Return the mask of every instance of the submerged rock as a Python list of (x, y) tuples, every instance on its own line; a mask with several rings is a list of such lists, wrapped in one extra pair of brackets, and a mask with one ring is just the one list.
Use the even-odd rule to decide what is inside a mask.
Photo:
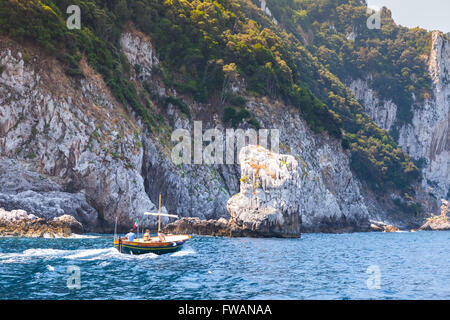
[(426, 223), (419, 229), (421, 230), (433, 231), (444, 230), (450, 230), (450, 220), (448, 216), (450, 212), (450, 205), (449, 201), (444, 200), (440, 200), (442, 201), (441, 211), (441, 215), (437, 216), (433, 216), (427, 219)]
[(0, 207), (0, 236), (40, 237), (56, 238), (59, 237), (68, 237), (75, 233), (83, 233), (83, 228), (80, 222), (77, 221), (74, 217), (67, 215), (60, 216), (47, 221), (32, 214), (27, 214), (27, 212), (23, 210), (17, 210), (7, 211)]

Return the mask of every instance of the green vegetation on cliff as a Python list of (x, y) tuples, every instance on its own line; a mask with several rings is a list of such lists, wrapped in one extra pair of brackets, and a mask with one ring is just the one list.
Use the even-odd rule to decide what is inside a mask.
[(375, 91), (381, 100), (392, 100), (399, 108), (397, 118), (400, 124), (411, 121), (412, 113), (410, 109), (414, 102), (413, 93), (419, 103), (432, 95), (431, 80), (427, 71), (426, 61), (431, 48), (431, 32), (418, 28), (409, 29), (395, 24), (388, 9), (384, 8), (381, 13), (381, 29), (368, 29), (367, 20), (372, 13), (368, 12), (365, 2), (360, 0), (268, 0), (267, 4), (283, 26), (297, 38), (302, 41), (314, 56), (327, 68), (345, 82), (356, 79), (367, 79), (371, 88)]
[[(162, 64), (160, 71), (168, 85), (200, 102), (216, 103), (222, 106), (224, 119), (235, 125), (243, 119), (253, 123), (245, 107), (245, 98), (230, 94), (230, 84), (237, 79), (243, 79), (248, 96), (267, 96), (279, 99), (297, 108), (312, 130), (319, 133), (325, 131), (342, 142), (352, 153), (352, 167), (357, 175), (369, 183), (375, 190), (406, 189), (419, 178), (419, 171), (407, 154), (403, 153), (386, 131), (382, 130), (368, 117), (343, 83), (347, 72), (351, 72), (352, 78), (371, 74), (373, 83), (387, 96), (394, 92), (415, 91), (419, 96), (427, 94), (427, 80), (418, 61), (409, 58), (428, 51), (427, 35), (417, 31), (399, 30), (395, 25), (379, 40), (368, 34), (353, 44), (343, 38), (353, 20), (363, 20), (365, 7), (358, 1), (313, 1), (299, 0), (267, 1), (282, 26), (276, 26), (249, 0), (164, 0), (88, 0), (9, 0), (0, 2), (0, 32), (18, 41), (31, 40), (59, 58), (66, 66), (68, 74), (75, 77), (82, 76), (78, 63), (82, 56), (87, 57), (88, 63), (101, 74), (119, 101), (135, 110), (151, 128), (154, 124), (147, 101), (142, 99), (129, 77), (131, 67), (121, 52), (119, 39), (125, 23), (131, 20), (137, 28), (151, 36)], [(73, 4), (79, 5), (82, 13), (82, 30), (68, 30), (65, 24), (66, 8)], [(409, 70), (402, 64), (376, 73), (377, 67), (399, 55), (409, 63)], [(394, 46), (406, 39), (415, 43), (416, 51), (404, 54), (403, 46), (392, 52), (387, 45), (392, 41)], [(328, 31), (326, 23), (328, 13), (338, 33)], [(313, 40), (306, 44), (301, 34), (310, 34)], [(188, 115), (187, 107), (181, 103), (177, 107)], [(398, 94), (399, 99), (406, 99), (407, 95)], [(352, 14), (346, 21), (345, 14)]]

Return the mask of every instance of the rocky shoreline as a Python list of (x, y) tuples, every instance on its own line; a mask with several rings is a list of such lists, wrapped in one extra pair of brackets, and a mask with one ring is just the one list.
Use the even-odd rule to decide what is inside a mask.
[[(0, 207), (0, 236), (7, 237), (33, 237), (54, 238), (69, 237), (75, 234), (80, 234), (84, 233), (84, 226), (72, 216), (68, 215), (64, 215), (48, 220), (38, 217), (23, 210), (17, 210), (7, 211)], [(190, 234), (225, 237), (245, 237), (262, 238), (266, 237), (297, 238), (301, 237), (301, 234), (296, 235), (282, 234), (274, 232), (255, 229), (249, 229), (240, 225), (232, 218), (228, 220), (226, 218), (203, 220), (197, 217), (187, 217), (176, 221), (165, 226), (162, 230), (164, 233), (177, 234)], [(448, 216), (450, 212), (450, 202), (442, 199), (441, 215), (432, 216), (428, 218), (423, 226), (416, 230), (410, 230), (411, 232), (420, 231), (441, 231), (450, 230), (450, 220)], [(398, 227), (379, 221), (370, 220), (370, 227), (369, 232), (384, 232), (388, 233), (401, 231)]]
[(48, 220), (38, 217), (33, 214), (27, 214), (27, 212), (23, 210), (17, 210), (7, 211), (0, 207), (0, 235), (6, 237), (10, 237), (14, 236), (19, 237), (33, 237), (54, 238), (69, 237), (75, 234), (79, 234), (83, 233), (83, 225), (70, 215), (64, 215)]
[[(285, 197), (275, 204), (273, 213), (267, 204), (260, 212), (277, 218), (273, 221), (267, 218), (261, 226), (253, 212), (256, 203), (247, 214), (244, 204), (250, 197), (241, 193), (239, 165), (174, 165), (169, 158), (171, 144), (165, 135), (175, 129), (194, 130), (195, 121), (203, 121), (203, 129), (227, 127), (207, 104), (193, 103), (190, 98), (168, 86), (160, 76), (158, 50), (151, 38), (141, 33), (129, 24), (120, 35), (120, 49), (132, 66), (139, 66), (139, 72), (131, 67), (130, 78), (139, 90), (151, 92), (150, 104), (155, 107), (155, 115), (165, 127), (149, 133), (138, 117), (129, 113), (127, 108), (116, 100), (101, 76), (92, 69), (84, 58), (79, 62), (84, 79), (68, 77), (62, 64), (52, 57), (43, 54), (34, 47), (15, 42), (7, 37), (0, 37), (0, 103), (2, 107), (0, 118), (0, 206), (10, 211), (20, 209), (48, 220), (64, 214), (71, 215), (84, 226), (86, 232), (113, 233), (116, 217), (119, 231), (127, 230), (142, 212), (155, 210), (159, 193), (163, 194), (163, 205), (170, 212), (182, 217), (197, 217), (203, 220), (231, 219), (226, 202), (234, 195), (235, 222), (261, 232), (265, 224), (269, 233), (276, 229), (283, 216), (282, 228), (277, 231), (280, 235), (319, 232), (334, 233), (371, 231), (369, 220), (381, 221), (404, 230), (417, 229), (424, 224), (428, 211), (438, 215), (438, 199), (446, 196), (448, 189), (448, 145), (439, 141), (446, 141), (448, 112), (448, 63), (449, 41), (437, 32), (433, 32), (432, 45), (429, 61), (436, 96), (430, 103), (415, 109), (413, 126), (400, 128), (399, 144), (416, 159), (427, 160), (422, 173), (433, 182), (433, 197), (428, 192), (428, 184), (414, 186), (416, 195), (410, 204), (420, 203), (425, 214), (398, 214), (401, 208), (394, 203), (401, 195), (390, 194), (380, 198), (370, 192), (351, 170), (351, 158), (340, 142), (324, 133), (313, 133), (297, 109), (276, 99), (247, 95), (245, 81), (232, 84), (238, 94), (247, 99), (246, 108), (262, 128), (280, 128), (280, 152), (291, 155), (298, 163), (299, 179), (290, 174), (289, 183), (298, 183), (300, 196), (286, 206)], [(349, 88), (380, 127), (389, 130), (396, 119), (396, 107), (390, 100), (381, 105), (387, 112), (378, 112), (380, 102), (369, 87), (367, 79), (351, 81)], [(179, 101), (187, 105), (191, 117), (186, 117), (173, 102), (165, 106), (167, 101)], [(139, 217), (142, 224), (154, 229), (159, 221), (153, 217)], [(248, 193), (253, 192), (252, 183), (264, 182), (258, 178), (247, 182)], [(256, 198), (264, 196), (264, 188), (256, 188)], [(270, 191), (285, 193), (295, 189)], [(259, 169), (264, 176), (271, 176), (265, 170)], [(298, 230), (296, 219), (302, 219)], [(25, 51), (32, 61), (25, 59)], [(297, 205), (301, 214), (295, 214)], [(288, 224), (295, 229), (287, 231)], [(238, 128), (247, 129), (245, 123)], [(276, 203), (278, 195), (271, 197)], [(258, 175), (257, 168), (250, 168)]]
[[(236, 237), (290, 237), (287, 235), (283, 235), (258, 231), (259, 230), (248, 230), (237, 224), (233, 219), (227, 220), (223, 218), (216, 220), (202, 220), (198, 218), (183, 218), (166, 226), (162, 231), (166, 233), (181, 234), (191, 234), (215, 236)], [(442, 199), (441, 215), (436, 216), (432, 216), (426, 220), (425, 224), (417, 230), (413, 229), (408, 231), (412, 232), (421, 231), (443, 231), (450, 230), (450, 220), (448, 216), (450, 213), (450, 202)], [(370, 226), (367, 232), (383, 232), (387, 233), (398, 232), (406, 232), (395, 226), (379, 221), (370, 220)]]
[[(183, 218), (164, 227), (162, 232), (174, 234), (190, 234), (231, 237), (264, 237), (297, 238), (301, 237), (301, 232), (310, 232), (302, 224), (303, 201), (305, 197), (302, 169), (295, 158), (289, 155), (278, 154), (262, 147), (255, 145), (242, 148), (239, 157), (241, 171), (240, 192), (229, 199), (227, 203), (228, 218), (202, 219), (198, 217)], [(38, 214), (47, 218), (42, 218), (23, 210), (10, 210), (0, 209), (0, 235), (5, 236), (38, 237), (68, 237), (75, 233), (89, 232), (90, 225), (84, 220), (80, 222), (72, 215), (61, 212), (59, 216)], [(363, 219), (352, 228), (347, 225), (341, 229), (333, 229), (330, 233), (338, 233), (360, 231), (385, 232), (396, 232), (401, 231), (399, 227), (382, 221)], [(450, 230), (450, 223), (448, 217), (450, 210), (450, 205), (448, 201), (442, 199), (441, 215), (429, 217), (419, 230)], [(337, 227), (337, 223), (329, 223)]]
[(433, 216), (427, 219), (426, 223), (419, 229), (421, 230), (432, 231), (441, 231), (450, 230), (450, 221), (449, 217), (450, 211), (450, 202), (445, 200), (442, 200), (441, 213), (441, 215), (437, 216)]
[(225, 237), (239, 237), (262, 238), (276, 237), (283, 238), (301, 238), (300, 234), (296, 235), (280, 234), (272, 232), (266, 232), (258, 230), (252, 230), (244, 228), (236, 224), (236, 222), (232, 220), (226, 220), (224, 217), (217, 220), (212, 219), (208, 220), (202, 220), (197, 217), (193, 218), (183, 218), (164, 227), (162, 231), (165, 233), (176, 234), (190, 234)]

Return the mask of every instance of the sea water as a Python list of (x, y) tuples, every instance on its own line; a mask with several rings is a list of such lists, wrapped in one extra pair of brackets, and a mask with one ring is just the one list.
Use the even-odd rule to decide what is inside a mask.
[(91, 235), (67, 239), (0, 238), (0, 299), (450, 299), (450, 232), (400, 232), (393, 233), (313, 234), (304, 234), (301, 239), (262, 239), (195, 236), (178, 252), (159, 256), (152, 254), (134, 256), (121, 254), (112, 247), (113, 235)]

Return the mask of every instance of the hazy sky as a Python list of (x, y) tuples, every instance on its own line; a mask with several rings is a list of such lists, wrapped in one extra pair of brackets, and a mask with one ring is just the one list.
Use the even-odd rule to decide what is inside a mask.
[(428, 30), (439, 30), (445, 32), (450, 32), (450, 0), (366, 0), (369, 6), (374, 9), (378, 9), (385, 6), (391, 10), (396, 23), (408, 27), (416, 27), (418, 26)]

